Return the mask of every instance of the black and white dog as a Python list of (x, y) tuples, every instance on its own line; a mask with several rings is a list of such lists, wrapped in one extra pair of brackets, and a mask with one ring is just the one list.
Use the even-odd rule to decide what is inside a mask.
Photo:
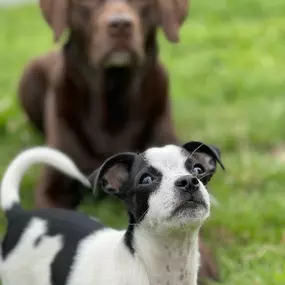
[[(223, 167), (218, 149), (199, 142), (190, 142), (181, 147), (170, 145), (159, 148), (151, 148), (140, 154), (124, 153), (111, 157), (87, 179), (79, 171), (72, 161), (61, 152), (45, 147), (32, 148), (21, 153), (10, 165), (4, 175), (1, 186), (1, 206), (7, 217), (8, 227), (2, 244), (0, 264), (0, 276), (4, 285), (159, 285), (196, 285), (199, 264), (198, 237), (199, 229), (210, 213), (210, 197), (205, 186), (216, 171), (216, 161)], [(59, 209), (24, 210), (21, 206), (19, 196), (20, 183), (26, 169), (34, 163), (45, 163), (52, 166), (70, 176), (95, 189), (98, 185), (109, 194), (117, 196), (125, 205), (129, 215), (129, 224), (127, 230), (118, 230), (107, 228), (83, 213)]]

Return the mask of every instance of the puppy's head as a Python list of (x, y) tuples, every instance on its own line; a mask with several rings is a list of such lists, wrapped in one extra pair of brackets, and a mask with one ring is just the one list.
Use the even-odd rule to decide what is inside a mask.
[(106, 66), (124, 66), (136, 63), (142, 63), (145, 55), (146, 41), (149, 34), (156, 26), (161, 26), (170, 41), (175, 42), (179, 41), (179, 27), (187, 16), (188, 0), (80, 0), (40, 0), (40, 6), (44, 17), (53, 31), (55, 40), (58, 41), (66, 29), (70, 29), (75, 36), (77, 36), (91, 63)]
[(209, 215), (210, 209), (210, 199), (206, 187), (207, 184), (216, 170), (216, 161), (223, 167), (220, 157), (220, 153), (216, 147), (206, 145), (200, 142), (190, 142), (181, 147), (170, 145), (158, 148), (151, 148), (141, 154), (129, 153), (120, 154), (112, 157), (105, 162), (100, 169), (96, 170), (89, 178), (94, 190), (98, 186), (107, 193), (119, 197), (125, 204), (135, 223), (147, 227), (168, 229), (189, 226), (199, 227)]

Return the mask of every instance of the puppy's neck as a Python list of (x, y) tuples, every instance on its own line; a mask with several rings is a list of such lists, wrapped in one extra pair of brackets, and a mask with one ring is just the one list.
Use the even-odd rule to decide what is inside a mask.
[(198, 233), (199, 229), (189, 232), (185, 230), (181, 231), (159, 233), (150, 231), (139, 227), (134, 230), (134, 240), (135, 256), (141, 260), (144, 265), (150, 279), (150, 284), (163, 284), (170, 285), (174, 284), (179, 285), (197, 285), (197, 279), (199, 266)]

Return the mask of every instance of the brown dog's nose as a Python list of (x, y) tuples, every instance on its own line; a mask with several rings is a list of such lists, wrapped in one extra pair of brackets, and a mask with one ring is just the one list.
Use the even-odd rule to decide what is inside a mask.
[(189, 191), (193, 192), (198, 189), (199, 184), (199, 180), (195, 177), (188, 175), (181, 177), (175, 181), (175, 186), (177, 186), (180, 190), (185, 191)]
[(109, 32), (110, 36), (115, 37), (127, 37), (131, 35), (132, 29), (132, 21), (131, 17), (126, 14), (120, 14), (116, 15), (113, 15), (109, 17), (108, 22), (109, 28)]

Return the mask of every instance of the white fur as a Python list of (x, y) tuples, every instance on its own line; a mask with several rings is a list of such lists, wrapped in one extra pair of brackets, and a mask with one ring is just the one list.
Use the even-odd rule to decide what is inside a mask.
[(181, 232), (177, 231), (151, 232), (139, 227), (135, 235), (137, 250), (137, 259), (142, 260), (145, 269), (149, 278), (150, 282), (145, 284), (188, 285), (196, 285), (199, 266), (199, 258), (200, 256), (198, 248), (198, 229), (190, 231), (185, 230)]
[(123, 52), (115, 52), (112, 54), (111, 54), (106, 63), (106, 66), (117, 67), (125, 66), (130, 64), (131, 60), (131, 55), (129, 52), (125, 52), (121, 51)]
[[(155, 194), (150, 196), (149, 203), (149, 209), (143, 222), (150, 222), (153, 227), (168, 227), (176, 225), (179, 226), (184, 223), (189, 223), (189, 217), (185, 216), (180, 217), (180, 220), (170, 218), (171, 213), (178, 207), (181, 202), (178, 191), (175, 190), (174, 182), (180, 177), (185, 175), (189, 175), (189, 173), (185, 167), (186, 155), (182, 153), (181, 148), (173, 145), (168, 145), (162, 148), (152, 148), (145, 152), (145, 156), (149, 163), (151, 165), (157, 169), (162, 173), (162, 179), (161, 186)], [(200, 190), (208, 207), (208, 210), (202, 207), (200, 211), (195, 210), (195, 217), (190, 218), (198, 224), (201, 224), (209, 215), (210, 201), (210, 197), (204, 185), (200, 182), (199, 192)]]
[(5, 211), (9, 210), (14, 203), (20, 203), (19, 195), (19, 191), (20, 183), (25, 172), (31, 165), (38, 163), (44, 163), (49, 165), (64, 173), (69, 176), (78, 180), (86, 186), (90, 188), (90, 184), (88, 180), (78, 169), (72, 160), (68, 156), (61, 152), (55, 149), (48, 147), (36, 147), (26, 150), (21, 153), (13, 160), (4, 174), (1, 184), (1, 208)]
[[(204, 209), (192, 210), (176, 217), (171, 217), (171, 213), (179, 203), (179, 198), (174, 187), (174, 181), (181, 175), (189, 175), (184, 166), (186, 155), (181, 152), (181, 148), (172, 145), (161, 148), (154, 148), (147, 150), (144, 154), (146, 160), (163, 174), (162, 181), (159, 188), (149, 198), (149, 210), (142, 221), (135, 228), (134, 235), (135, 252), (133, 256), (123, 241), (125, 231), (119, 231), (111, 229), (103, 229), (88, 236), (79, 243), (75, 257), (67, 282), (61, 285), (143, 285), (197, 285), (197, 277), (199, 264), (198, 237), (199, 229), (204, 221), (209, 216), (210, 202), (209, 195), (205, 187), (200, 183), (199, 190), (202, 194), (208, 207)], [(62, 246), (64, 241), (60, 235), (52, 237), (46, 236), (44, 242), (37, 248), (32, 246), (36, 239), (46, 232), (46, 222), (38, 218), (34, 218), (25, 230), (19, 243), (5, 261), (0, 264), (0, 273), (4, 285), (13, 285), (17, 284), (26, 285), (52, 285), (48, 278), (50, 272), (49, 265)], [(19, 198), (13, 192), (18, 192), (19, 182), (27, 163), (17, 163), (22, 167), (16, 167), (12, 164), (6, 175), (11, 178), (4, 177), (4, 183), (2, 183), (3, 209), (9, 208), (12, 202)], [(58, 159), (56, 167), (65, 165), (62, 170), (66, 170), (70, 165), (68, 159), (64, 165), (63, 159)], [(13, 183), (10, 172), (14, 173), (19, 168), (17, 182)], [(33, 155), (28, 161), (39, 161)], [(66, 172), (73, 174), (72, 167)], [(18, 160), (27, 162), (27, 160), (18, 158)], [(59, 154), (54, 152), (54, 158)], [(8, 192), (12, 189), (12, 195)]]
[(49, 267), (55, 256), (61, 248), (63, 243), (62, 236), (44, 237), (39, 246), (35, 248), (34, 244), (38, 237), (39, 237), (46, 233), (47, 229), (47, 221), (38, 218), (34, 218), (27, 227), (18, 244), (8, 256), (5, 262), (0, 261), (0, 274), (3, 285), (13, 285), (17, 284), (30, 285), (50, 285), (50, 274)]
[(131, 254), (123, 244), (123, 239), (124, 231), (119, 231), (108, 229), (94, 234), (82, 241), (78, 249), (78, 254), (75, 259), (74, 270), (70, 276), (68, 285), (93, 284), (99, 285), (108, 284), (117, 285), (124, 284), (129, 285), (133, 284), (144, 285), (148, 284), (148, 277), (139, 257), (134, 259)]

